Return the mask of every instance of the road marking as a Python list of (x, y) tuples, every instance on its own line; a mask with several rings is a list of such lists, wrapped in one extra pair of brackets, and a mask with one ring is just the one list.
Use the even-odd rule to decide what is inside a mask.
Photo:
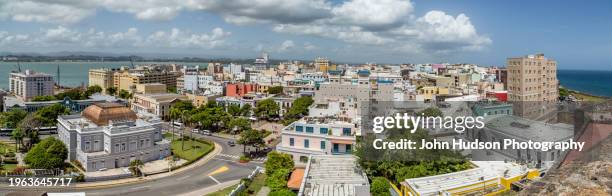
[(207, 176), (210, 178), (218, 184), (221, 184), (218, 180), (211, 176)]
[(213, 175), (221, 173), (226, 171), (230, 169), (226, 166), (221, 166), (223, 167), (220, 167), (214, 171), (208, 174), (209, 176), (213, 176)]

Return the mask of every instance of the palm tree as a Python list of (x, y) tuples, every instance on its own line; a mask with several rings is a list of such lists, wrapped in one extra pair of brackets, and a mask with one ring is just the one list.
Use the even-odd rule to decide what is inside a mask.
[(133, 175), (135, 176), (139, 176), (144, 175), (142, 172), (142, 168), (144, 167), (144, 163), (140, 160), (138, 159), (136, 159), (132, 161), (131, 160), (129, 168)]
[[(191, 119), (191, 113), (190, 115), (189, 111), (185, 110), (186, 111), (182, 111), (181, 118), (182, 116), (182, 121), (186, 128), (187, 127), (191, 127), (189, 126)], [(181, 131), (181, 138), (182, 142), (181, 145), (181, 149), (184, 150), (184, 131)], [(190, 131), (190, 136), (192, 136), (192, 131)]]
[(15, 150), (18, 151), (18, 144), (24, 145), (22, 143), (25, 136), (24, 132), (23, 131), (19, 126), (18, 128), (14, 129), (11, 134), (12, 134), (11, 136), (15, 141)]
[(177, 108), (172, 107), (170, 111), (170, 116), (172, 124), (172, 140), (173, 142), (175, 138), (174, 137), (174, 132), (175, 134), (174, 129), (175, 129), (174, 126), (174, 121), (175, 123), (177, 118), (178, 119), (181, 115), (181, 111)]

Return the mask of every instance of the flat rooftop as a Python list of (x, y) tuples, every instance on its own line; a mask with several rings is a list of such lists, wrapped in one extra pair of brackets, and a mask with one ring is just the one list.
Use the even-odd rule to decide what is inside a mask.
[(303, 188), (302, 193), (306, 196), (352, 196), (365, 191), (369, 191), (369, 183), (366, 175), (359, 166), (355, 157), (350, 155), (318, 155), (313, 157), (312, 155), (305, 173), (305, 182), (303, 182)]
[(527, 172), (527, 168), (514, 163), (507, 163), (499, 161), (474, 161), (472, 162), (477, 168), (462, 171), (445, 174), (417, 178), (407, 179), (403, 182), (408, 185), (414, 190), (421, 195), (437, 195), (440, 193), (466, 186), (480, 183), (481, 184), (485, 181), (494, 180), (501, 177), (509, 178), (525, 174)]
[(513, 136), (518, 139), (549, 142), (567, 140), (572, 138), (574, 132), (573, 130), (573, 126), (569, 124), (558, 123), (554, 124), (531, 120), (511, 115), (492, 115), (494, 116), (489, 116), (484, 119), (485, 125), (486, 128), (503, 133), (507, 135)]

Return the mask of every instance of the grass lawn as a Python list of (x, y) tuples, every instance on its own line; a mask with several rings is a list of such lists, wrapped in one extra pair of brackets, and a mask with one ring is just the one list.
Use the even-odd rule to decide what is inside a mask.
[(205, 196), (225, 196), (229, 195), (230, 192), (238, 186), (239, 185), (234, 185), (226, 188), (213, 193), (208, 194)]
[(14, 145), (9, 144), (1, 142), (0, 143), (0, 154), (3, 154), (7, 152), (8, 149), (8, 152), (15, 152), (15, 148)]
[(248, 188), (244, 190), (247, 193), (253, 194), (251, 195), (256, 195), (265, 184), (266, 175), (265, 173), (261, 173), (257, 175), (254, 178)]
[(17, 166), (17, 164), (4, 164), (2, 169), (4, 170), (2, 171), (13, 171)]
[[(175, 140), (171, 144), (173, 154), (179, 157), (188, 161), (192, 161), (197, 159), (201, 157), (210, 152), (214, 147), (209, 143), (202, 142), (197, 140), (191, 140), (185, 139), (184, 150), (182, 150), (182, 142), (179, 135), (175, 135)], [(173, 137), (171, 133), (166, 133), (162, 136), (169, 140)]]

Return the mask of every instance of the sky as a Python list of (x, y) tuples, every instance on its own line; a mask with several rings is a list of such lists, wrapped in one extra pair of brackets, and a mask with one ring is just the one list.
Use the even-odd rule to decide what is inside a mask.
[(263, 52), (269, 53), (272, 59), (313, 59), (318, 56), (325, 57), (337, 62), (367, 63), (473, 63), (488, 66), (503, 66), (507, 58), (543, 52), (547, 57), (557, 60), (560, 69), (612, 70), (612, 1), (596, 0), (582, 2), (550, 0), (532, 1), (522, 0), (506, 1), (466, 0), (449, 1), (443, 0), (353, 0), (342, 1), (318, 0), (143, 0), (137, 1), (115, 0), (0, 0), (0, 52), (50, 53), (67, 51), (80, 52), (100, 52), (127, 55), (150, 54), (170, 54), (180, 56), (206, 57), (255, 58)]

